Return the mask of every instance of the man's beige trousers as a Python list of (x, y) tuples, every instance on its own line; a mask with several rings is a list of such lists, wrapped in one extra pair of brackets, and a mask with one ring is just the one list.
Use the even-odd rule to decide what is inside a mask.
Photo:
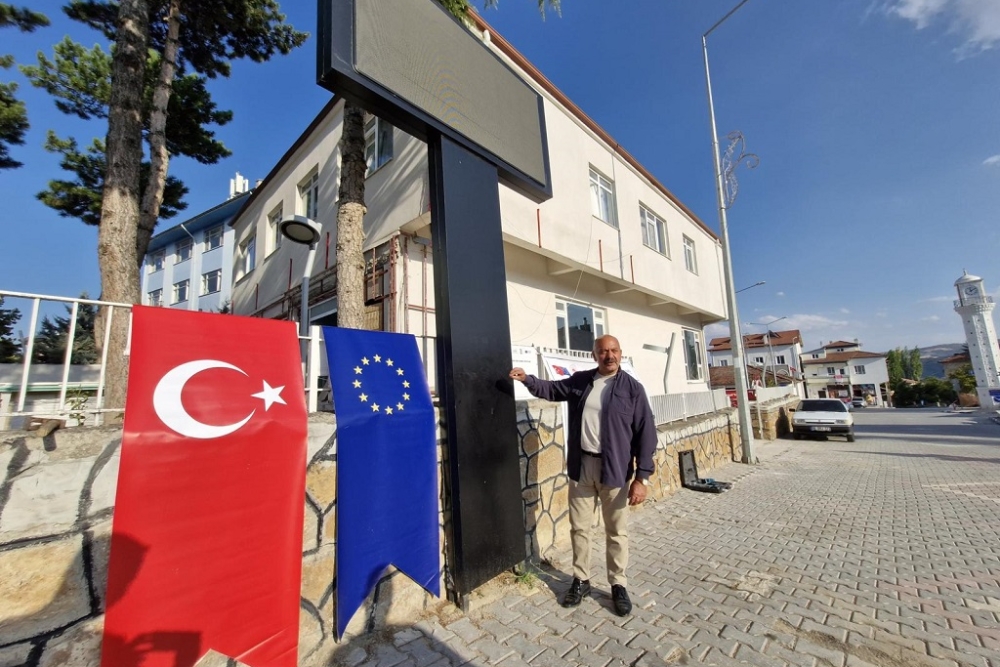
[(582, 455), (580, 482), (569, 481), (569, 503), (574, 577), (589, 581), (592, 546), (592, 530), (597, 518), (598, 504), (602, 511), (606, 535), (606, 564), (609, 584), (627, 586), (625, 571), (628, 559), (628, 488), (609, 487), (601, 484), (601, 460), (595, 457)]

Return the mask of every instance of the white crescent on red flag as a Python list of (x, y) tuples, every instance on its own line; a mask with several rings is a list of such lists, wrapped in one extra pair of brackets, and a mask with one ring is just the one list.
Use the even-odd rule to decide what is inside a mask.
[(138, 306), (134, 307), (128, 392), (110, 557), (102, 666), (191, 667), (212, 650), (253, 667), (295, 667), (297, 658), (307, 417), (295, 323)]

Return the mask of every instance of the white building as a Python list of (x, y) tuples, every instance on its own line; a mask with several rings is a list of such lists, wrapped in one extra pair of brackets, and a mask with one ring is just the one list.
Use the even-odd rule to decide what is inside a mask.
[(152, 236), (141, 270), (142, 304), (208, 312), (217, 311), (230, 304), (232, 291), (232, 272), (234, 231), (229, 225), (234, 215), (241, 207), (249, 194), (246, 182), (237, 172), (236, 181), (243, 190), (231, 187), (231, 196), (229, 200), (190, 219)]
[(976, 379), (977, 391), (980, 406), (985, 409), (994, 410), (1000, 407), (1000, 350), (993, 321), (994, 299), (986, 294), (982, 279), (964, 272), (964, 275), (955, 282), (958, 298), (954, 303), (954, 309), (961, 316), (969, 350), (970, 361)]
[(865, 399), (873, 406), (884, 406), (888, 403), (889, 379), (885, 354), (862, 351), (860, 342), (834, 341), (817, 349), (804, 352), (801, 363), (807, 398), (838, 398), (847, 401), (857, 398)]
[[(595, 336), (613, 333), (651, 393), (658, 393), (665, 382), (670, 393), (708, 390), (702, 331), (705, 325), (725, 318), (720, 245), (717, 236), (646, 170), (494, 31), (485, 46), (543, 95), (553, 197), (540, 205), (501, 182), (499, 195), (504, 246), (511, 344), (589, 354)], [(234, 313), (297, 320), (300, 286), (306, 247), (282, 241), (277, 223), (291, 214), (306, 215), (324, 226), (310, 283), (309, 308), (311, 324), (336, 324), (335, 252), (342, 102), (334, 97), (246, 201), (235, 220)], [(435, 320), (426, 145), (372, 116), (367, 121), (369, 172), (366, 185), (367, 212), (365, 223), (368, 270), (366, 298), (370, 328), (416, 334), (433, 384)], [(666, 347), (674, 340), (673, 353), (668, 357), (643, 345)]]

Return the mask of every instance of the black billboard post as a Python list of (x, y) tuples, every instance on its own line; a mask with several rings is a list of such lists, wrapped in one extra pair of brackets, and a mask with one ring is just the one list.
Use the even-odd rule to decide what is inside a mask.
[(319, 0), (318, 83), (428, 143), (437, 337), (437, 385), (446, 428), (452, 508), (451, 566), (455, 592), (462, 597), (498, 574), (524, 560), (526, 554), (514, 399), (509, 373), (511, 350), (498, 184), (501, 180), (538, 202), (551, 197), (542, 97), (432, 0)]

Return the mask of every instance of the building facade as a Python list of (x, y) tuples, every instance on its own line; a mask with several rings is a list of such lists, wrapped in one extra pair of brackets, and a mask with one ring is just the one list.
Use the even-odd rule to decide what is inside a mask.
[(214, 312), (229, 308), (232, 294), (234, 231), (228, 224), (247, 198), (249, 190), (234, 193), (229, 200), (184, 222), (156, 234), (151, 240), (141, 269), (142, 291), (142, 304), (209, 312)]
[(862, 398), (870, 406), (886, 406), (889, 400), (889, 378), (885, 354), (863, 351), (857, 341), (834, 341), (817, 349), (806, 352), (800, 357), (807, 398), (838, 398), (845, 401)]
[[(540, 204), (501, 182), (499, 190), (511, 342), (513, 346), (588, 353), (596, 336), (613, 333), (650, 393), (701, 391), (709, 389), (703, 326), (726, 318), (719, 238), (630, 155), (549, 82), (510, 45), (480, 22), (476, 28), (488, 49), (543, 95), (553, 197)], [(342, 102), (334, 98), (254, 191), (234, 219), (233, 309), (235, 313), (297, 320), (307, 248), (281, 239), (279, 222), (290, 215), (304, 215), (323, 225), (307, 296), (311, 324), (336, 324), (336, 223)], [(365, 228), (368, 271), (365, 295), (369, 328), (412, 333), (418, 340), (433, 389), (435, 324), (429, 184), (425, 144), (372, 116), (366, 122), (368, 164)]]

